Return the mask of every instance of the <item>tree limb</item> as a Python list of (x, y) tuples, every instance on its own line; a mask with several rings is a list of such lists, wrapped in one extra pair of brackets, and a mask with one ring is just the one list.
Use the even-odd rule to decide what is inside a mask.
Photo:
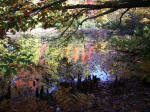
[[(77, 19), (78, 16), (79, 16), (80, 14), (84, 13), (85, 10), (84, 9), (79, 12), (72, 19), (70, 24), (68, 26), (67, 28), (64, 29), (64, 31), (57, 38), (54, 38), (55, 39), (49, 40), (49, 41), (55, 41), (61, 38), (60, 37), (62, 37), (65, 33), (71, 27), (76, 18)], [(75, 32), (78, 31), (76, 30)], [(77, 29), (78, 29), (78, 28)], [(68, 36), (69, 36), (69, 35)], [(68, 38), (69, 38), (69, 37)]]
[[(53, 10), (59, 10), (72, 9), (76, 9), (83, 8), (87, 9), (96, 10), (107, 8), (119, 8), (117, 9), (127, 8), (142, 7), (150, 7), (150, 1), (148, 0), (143, 1), (145, 0), (135, 0), (137, 1), (133, 0), (135, 1), (122, 2), (118, 1), (119, 2), (114, 1), (104, 2), (104, 3), (93, 5), (95, 4), (84, 4), (70, 5), (59, 7), (52, 7), (52, 4), (47, 5), (37, 9), (40, 10), (44, 10), (48, 8), (48, 9)], [(59, 3), (61, 3), (65, 1), (67, 0), (61, 0), (59, 1), (63, 1)]]
[(90, 17), (83, 20), (80, 24), (80, 25), (84, 24), (82, 23), (90, 19), (94, 19), (98, 17), (103, 16), (107, 14), (111, 13), (118, 10), (119, 9), (113, 8), (111, 9), (106, 11), (95, 16)]
[(129, 8), (127, 9), (122, 13), (120, 17), (119, 25), (119, 27), (122, 21), (122, 17), (131, 9)]

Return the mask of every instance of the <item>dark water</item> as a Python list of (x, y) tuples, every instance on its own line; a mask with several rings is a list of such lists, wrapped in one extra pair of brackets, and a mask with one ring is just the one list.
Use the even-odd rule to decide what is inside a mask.
[[(82, 70), (86, 72), (86, 70), (89, 72), (86, 77), (82, 77), (81, 80), (82, 81), (83, 81), (88, 77), (90, 76), (92, 80), (93, 76), (95, 76), (100, 79), (100, 82), (109, 82), (113, 81), (113, 75), (109, 74), (106, 70), (105, 67), (107, 68), (107, 63), (106, 66), (104, 67), (101, 62), (104, 60), (108, 61), (107, 60), (108, 57), (109, 59), (109, 57), (108, 53), (106, 53), (96, 52), (95, 49), (96, 49), (94, 43), (91, 41), (89, 41), (85, 43), (78, 45), (80, 44), (71, 45), (71, 49), (69, 46), (68, 51), (69, 52), (74, 52), (72, 53), (74, 54), (69, 57), (73, 60), (72, 61), (76, 63), (77, 62), (81, 64), (82, 66), (83, 64), (83, 69)], [(49, 93), (51, 93), (56, 90), (58, 89), (56, 85), (53, 86), (53, 87), (49, 89)], [(78, 82), (78, 78), (74, 78), (74, 83), (77, 83)], [(85, 66), (87, 67), (84, 68), (84, 66)]]

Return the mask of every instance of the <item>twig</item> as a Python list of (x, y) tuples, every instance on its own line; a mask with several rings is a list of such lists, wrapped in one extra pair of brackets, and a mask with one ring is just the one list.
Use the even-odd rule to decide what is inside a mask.
[(121, 15), (119, 19), (120, 20), (118, 25), (119, 27), (122, 21), (122, 18), (130, 9), (131, 8), (127, 8)]

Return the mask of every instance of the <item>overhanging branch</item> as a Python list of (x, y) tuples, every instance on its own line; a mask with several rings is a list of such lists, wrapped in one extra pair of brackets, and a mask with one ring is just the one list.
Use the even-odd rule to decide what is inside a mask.
[[(127, 8), (142, 7), (150, 7), (150, 0), (131, 0), (133, 1), (123, 2), (117, 1), (119, 2), (113, 1), (106, 2), (99, 4), (82, 4), (72, 5), (68, 5), (60, 7), (52, 7), (52, 4), (47, 5), (37, 9), (42, 10), (43, 10), (48, 8), (54, 10), (58, 10), (73, 9), (77, 9), (82, 8), (94, 10), (97, 10), (105, 8), (119, 8), (119, 9), (123, 8)], [(57, 3), (62, 3), (67, 0), (61, 0)]]
[(99, 10), (107, 8), (120, 9), (130, 8), (141, 7), (150, 7), (150, 0), (131, 0), (133, 1), (128, 0), (124, 2), (118, 1), (110, 1), (98, 4), (83, 4), (69, 5), (56, 7), (55, 8), (56, 4), (60, 4), (65, 2), (68, 0), (59, 0), (55, 2), (44, 6), (39, 8), (33, 9), (30, 14), (30, 15), (34, 15), (41, 11), (46, 9), (53, 10), (63, 10), (76, 9), (80, 9), (95, 10)]
[[(143, 7), (150, 7), (150, 0), (127, 0), (123, 1), (123, 2), (119, 0), (120, 1), (111, 1), (105, 2), (98, 4), (82, 4), (70, 5), (60, 6), (57, 4), (62, 4), (66, 2), (68, 0), (58, 0), (54, 2), (43, 6), (44, 7), (40, 7), (32, 9), (31, 13), (30, 11), (30, 16), (31, 16), (35, 15), (41, 11), (46, 9), (53, 10), (63, 10), (76, 9), (80, 9), (95, 10), (99, 10), (107, 8), (122, 9), (128, 8)], [(19, 11), (20, 9), (18, 8), (12, 11), (14, 13), (15, 11)]]
[[(104, 4), (91, 5), (93, 4), (81, 4), (64, 6), (59, 8), (55, 8), (58, 10), (70, 9), (83, 8), (94, 10), (97, 10), (107, 8), (119, 8), (117, 9), (127, 8), (142, 7), (150, 7), (150, 0), (142, 1), (144, 0), (136, 0), (138, 1), (134, 1), (122, 2), (118, 2), (120, 1), (116, 2), (117, 1), (112, 2), (113, 1), (102, 3)], [(53, 9), (55, 9), (54, 7)]]
[(95, 16), (90, 17), (83, 20), (80, 24), (80, 25), (84, 24), (82, 23), (90, 19), (94, 19), (98, 17), (103, 16), (107, 14), (111, 13), (118, 10), (119, 9), (113, 8), (111, 9), (106, 11)]

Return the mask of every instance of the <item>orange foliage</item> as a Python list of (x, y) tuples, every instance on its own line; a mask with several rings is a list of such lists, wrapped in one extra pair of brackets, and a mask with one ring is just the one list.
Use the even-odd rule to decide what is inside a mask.
[[(41, 73), (42, 75), (42, 71), (40, 71), (40, 70), (35, 67), (37, 66), (29, 65), (27, 66), (33, 70), (28, 70), (25, 68), (21, 68), (18, 72), (18, 78), (15, 82), (16, 89), (17, 88), (21, 88), (25, 86), (29, 88), (30, 88), (35, 91), (37, 87), (41, 86), (41, 82), (42, 78)], [(39, 64), (40, 65), (47, 65), (49, 64), (45, 61), (44, 56), (47, 45), (47, 42), (44, 42), (41, 47), (40, 55)], [(36, 80), (37, 78), (38, 80), (38, 81)], [(35, 82), (35, 86), (34, 84)]]
[(94, 52), (94, 47), (91, 45), (87, 45), (83, 47), (82, 45), (82, 47), (78, 45), (73, 45), (68, 47), (67, 47), (66, 51), (66, 55), (67, 57), (71, 57), (72, 61), (77, 62), (79, 60), (81, 60), (84, 65), (86, 62), (91, 60), (92, 55)]

